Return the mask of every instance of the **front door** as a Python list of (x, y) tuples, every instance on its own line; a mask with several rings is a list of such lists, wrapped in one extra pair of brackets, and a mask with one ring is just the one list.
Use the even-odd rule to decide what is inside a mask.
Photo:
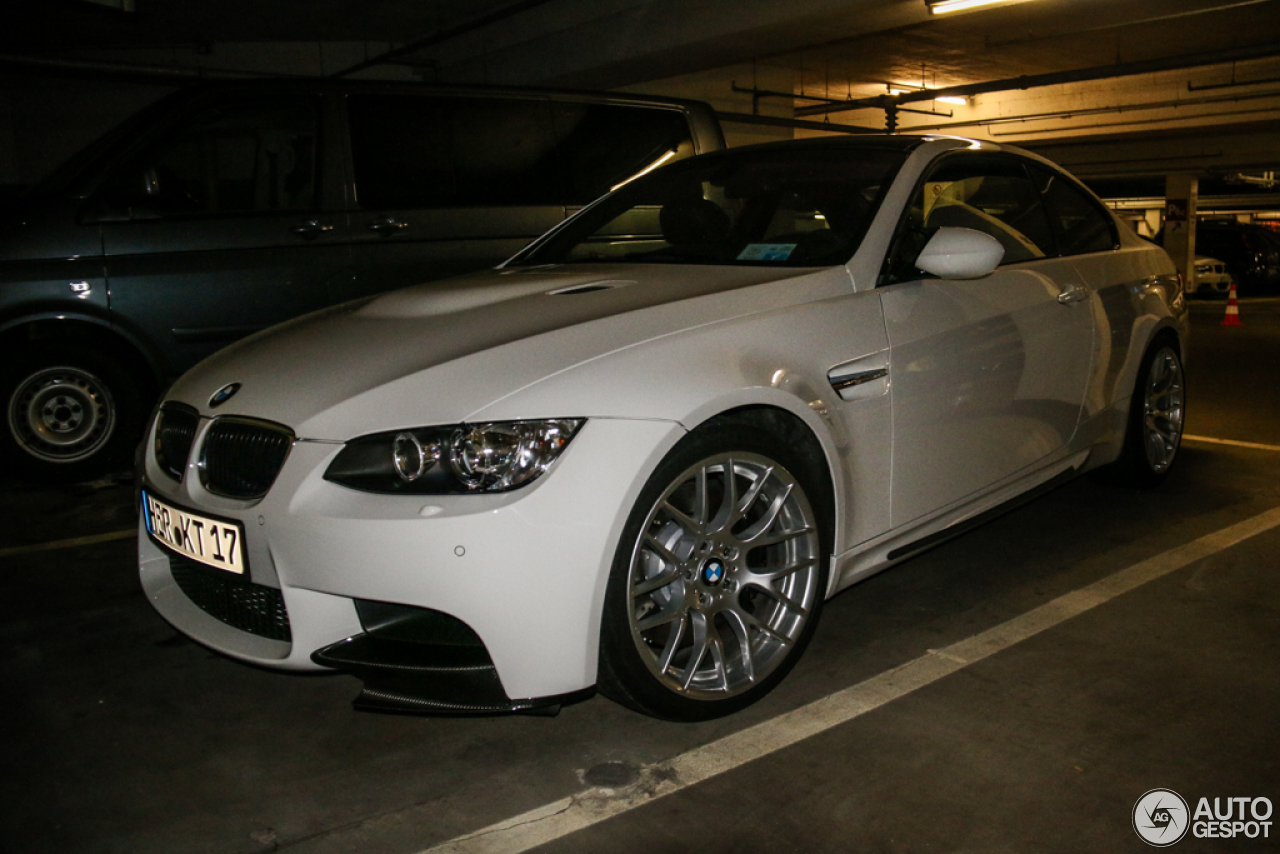
[[(1089, 293), (1071, 260), (1060, 258), (1041, 198), (1020, 160), (986, 155), (954, 155), (944, 159), (924, 180), (898, 239), (881, 294), (891, 352), (890, 372), (893, 419), (892, 523), (896, 527), (970, 497), (1001, 480), (1028, 469), (1068, 444), (1078, 424), (1092, 362), (1092, 324)], [(976, 280), (944, 280), (926, 277), (912, 266), (919, 249), (938, 226), (967, 227), (993, 235), (1005, 246), (1004, 262), (994, 273)]]

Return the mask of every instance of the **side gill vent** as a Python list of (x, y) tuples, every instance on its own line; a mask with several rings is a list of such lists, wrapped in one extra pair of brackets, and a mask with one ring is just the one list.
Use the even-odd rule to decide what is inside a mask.
[(601, 281), (570, 286), (548, 292), (549, 295), (575, 295), (611, 289), (636, 284), (635, 280), (605, 280)]

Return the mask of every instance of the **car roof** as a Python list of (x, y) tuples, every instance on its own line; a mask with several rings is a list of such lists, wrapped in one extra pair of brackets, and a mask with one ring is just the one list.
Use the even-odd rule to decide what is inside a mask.
[(941, 139), (957, 139), (932, 136), (870, 133), (861, 133), (827, 137), (818, 137), (768, 142), (736, 147), (729, 152), (808, 149), (813, 150), (851, 148), (871, 148), (909, 152), (927, 143)]

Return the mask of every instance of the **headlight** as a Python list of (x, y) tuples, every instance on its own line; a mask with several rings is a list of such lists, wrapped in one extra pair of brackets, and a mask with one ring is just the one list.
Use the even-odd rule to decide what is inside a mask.
[(379, 493), (422, 494), (463, 494), (506, 491), (532, 482), (556, 460), (584, 421), (580, 419), (557, 419), (549, 420), (495, 422), (391, 431), (358, 438), (347, 443), (325, 472), (325, 479), (354, 489)]

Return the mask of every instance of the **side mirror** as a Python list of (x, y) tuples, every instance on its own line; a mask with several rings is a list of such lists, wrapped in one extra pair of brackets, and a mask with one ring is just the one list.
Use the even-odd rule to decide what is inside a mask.
[(941, 227), (927, 243), (915, 262), (916, 268), (945, 279), (970, 279), (983, 277), (993, 272), (1003, 259), (1005, 250), (999, 241), (990, 235), (971, 229), (955, 227)]

